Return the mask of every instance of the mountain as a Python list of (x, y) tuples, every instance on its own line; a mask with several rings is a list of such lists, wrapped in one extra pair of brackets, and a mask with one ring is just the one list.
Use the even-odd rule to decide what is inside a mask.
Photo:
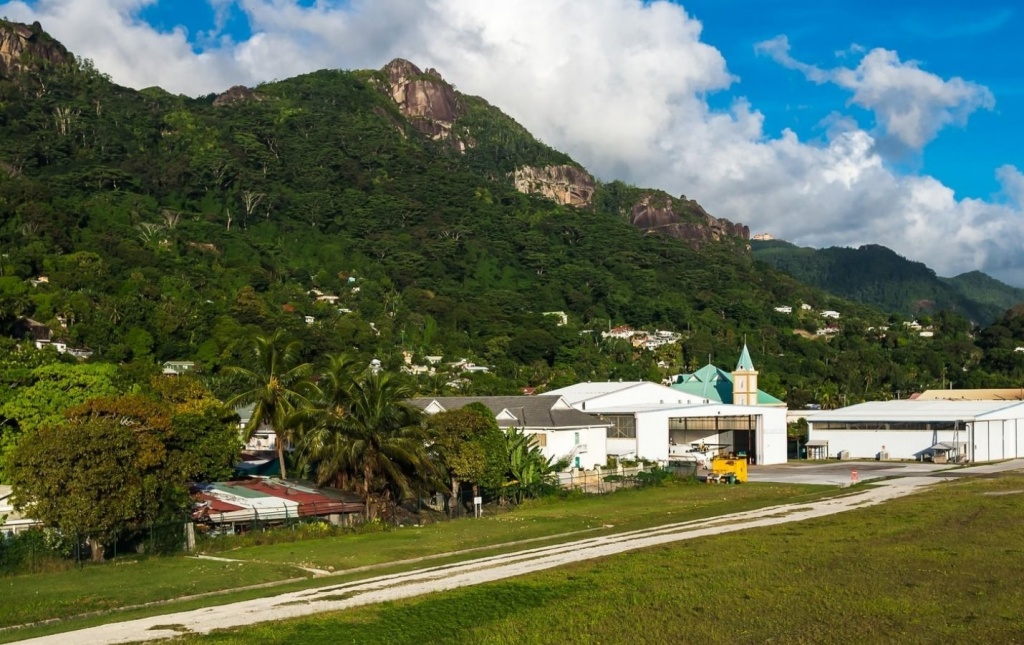
[(911, 261), (880, 245), (867, 245), (856, 248), (834, 247), (823, 249), (800, 247), (781, 240), (753, 240), (752, 248), (756, 258), (788, 273), (798, 280), (846, 298), (912, 317), (930, 315), (943, 310), (952, 310), (979, 324), (989, 324), (1013, 306), (1024, 301), (1024, 289), (1012, 287), (977, 271), (950, 278), (939, 277), (923, 263)]
[[(0, 305), (0, 337), (47, 328), (70, 346), (92, 349), (92, 361), (112, 362), (142, 374), (164, 360), (192, 360), (208, 374), (239, 360), (240, 347), (254, 332), (283, 328), (302, 340), (307, 359), (342, 350), (398, 370), (404, 355), (470, 359), (493, 369), (470, 386), (492, 393), (585, 380), (659, 378), (666, 370), (693, 371), (709, 360), (728, 365), (749, 338), (765, 389), (800, 405), (825, 381), (852, 397), (928, 384), (955, 370), (985, 383), (1000, 375), (975, 374), (978, 350), (954, 318), (931, 340), (866, 335), (886, 314), (802, 283), (751, 255), (747, 227), (712, 215), (692, 200), (657, 190), (597, 180), (571, 157), (550, 147), (485, 99), (460, 93), (437, 72), (398, 58), (378, 70), (326, 70), (196, 98), (121, 87), (35, 27), (0, 21)], [(596, 343), (597, 331), (621, 324), (680, 332), (681, 340), (656, 354), (635, 351), (628, 343)], [(842, 312), (842, 333), (814, 334), (826, 325), (817, 313), (779, 314), (774, 305), (799, 303)]]

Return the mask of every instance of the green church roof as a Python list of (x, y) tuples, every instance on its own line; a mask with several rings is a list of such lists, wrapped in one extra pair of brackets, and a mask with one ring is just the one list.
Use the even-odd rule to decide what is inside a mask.
[[(733, 379), (732, 374), (709, 364), (691, 374), (679, 375), (675, 382), (671, 384), (672, 388), (692, 395), (701, 397), (716, 403), (733, 404)], [(757, 395), (757, 405), (784, 405), (783, 401), (759, 389)], [(749, 370), (753, 370), (748, 351), (745, 346), (737, 370), (745, 359)]]
[(754, 371), (754, 367), (746, 343), (745, 343), (736, 367), (736, 371)]

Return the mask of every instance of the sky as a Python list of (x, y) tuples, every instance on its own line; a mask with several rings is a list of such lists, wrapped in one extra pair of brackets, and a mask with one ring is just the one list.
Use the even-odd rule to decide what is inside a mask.
[(621, 180), (695, 199), (714, 215), (807, 247), (883, 244), (947, 277), (978, 268), (1013, 285), (1024, 286), (1024, 80), (1020, 70), (1024, 8), (1009, 0), (885, 0), (115, 0), (0, 0), (0, 15), (23, 22), (38, 21), (76, 55), (89, 58), (117, 83), (138, 89), (155, 85), (191, 97), (327, 68), (377, 69), (396, 56), (437, 70), (461, 91), (485, 97), (550, 145), (568, 153), (603, 181)]

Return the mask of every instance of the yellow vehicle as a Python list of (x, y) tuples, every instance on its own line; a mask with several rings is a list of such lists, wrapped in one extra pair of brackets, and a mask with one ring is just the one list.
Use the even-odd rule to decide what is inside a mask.
[(712, 461), (712, 472), (709, 481), (723, 482), (732, 479), (736, 483), (743, 483), (747, 482), (747, 460), (744, 458), (737, 458), (726, 456), (716, 456)]

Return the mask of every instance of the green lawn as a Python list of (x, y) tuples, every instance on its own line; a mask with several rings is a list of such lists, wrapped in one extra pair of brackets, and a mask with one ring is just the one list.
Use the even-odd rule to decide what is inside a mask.
[(239, 643), (558, 643), (562, 642), (781, 643), (854, 643), (1021, 642), (1024, 620), (1024, 476), (1013, 475), (990, 479), (967, 479), (937, 485), (931, 490), (879, 506), (774, 528), (745, 531), (625, 554), (495, 583), (407, 600), (190, 639), (186, 642)]
[(313, 540), (244, 548), (217, 554), (226, 557), (269, 562), (305, 563), (318, 568), (334, 567), (338, 571), (364, 566), (494, 544), (581, 531), (620, 531), (747, 510), (777, 503), (816, 498), (819, 494), (834, 492), (835, 487), (770, 484), (757, 484), (723, 487), (694, 483), (653, 488), (625, 490), (602, 496), (584, 496), (529, 502), (511, 512), (487, 515), (479, 520), (470, 519), (441, 523), (422, 528), (408, 527), (386, 533), (355, 535), (329, 540)]
[(252, 585), (307, 576), (301, 571), (289, 566), (257, 563), (230, 563), (179, 557), (132, 559), (126, 558), (114, 563), (90, 565), (59, 572), (7, 577), (0, 578), (0, 626), (19, 625), (42, 620), (116, 608), (131, 604), (140, 604), (239, 586)]
[[(478, 520), (468, 519), (378, 533), (342, 536), (246, 548), (215, 554), (219, 557), (243, 559), (246, 563), (228, 563), (180, 557), (141, 559), (65, 571), (0, 578), (0, 627), (120, 608), (201, 593), (305, 576), (294, 564), (321, 568), (334, 567), (342, 574), (346, 569), (493, 545), (584, 530), (605, 533), (710, 516), (787, 502), (812, 499), (835, 492), (835, 488), (790, 485), (754, 484), (730, 487), (680, 483), (658, 488), (627, 490), (603, 496), (574, 497), (528, 503), (517, 509)], [(119, 615), (72, 621), (32, 631), (32, 635), (55, 632), (127, 617)], [(236, 593), (188, 603), (188, 607), (222, 603), (240, 598)], [(177, 603), (140, 612), (149, 615), (182, 609)], [(27, 632), (0, 632), (0, 641), (26, 636)], [(498, 546), (493, 551), (503, 552), (537, 545)], [(281, 592), (281, 588), (243, 594), (247, 597)], [(477, 552), (444, 559), (448, 561), (483, 555)], [(553, 541), (564, 541), (580, 536), (564, 536)], [(382, 570), (359, 574), (367, 577)]]

